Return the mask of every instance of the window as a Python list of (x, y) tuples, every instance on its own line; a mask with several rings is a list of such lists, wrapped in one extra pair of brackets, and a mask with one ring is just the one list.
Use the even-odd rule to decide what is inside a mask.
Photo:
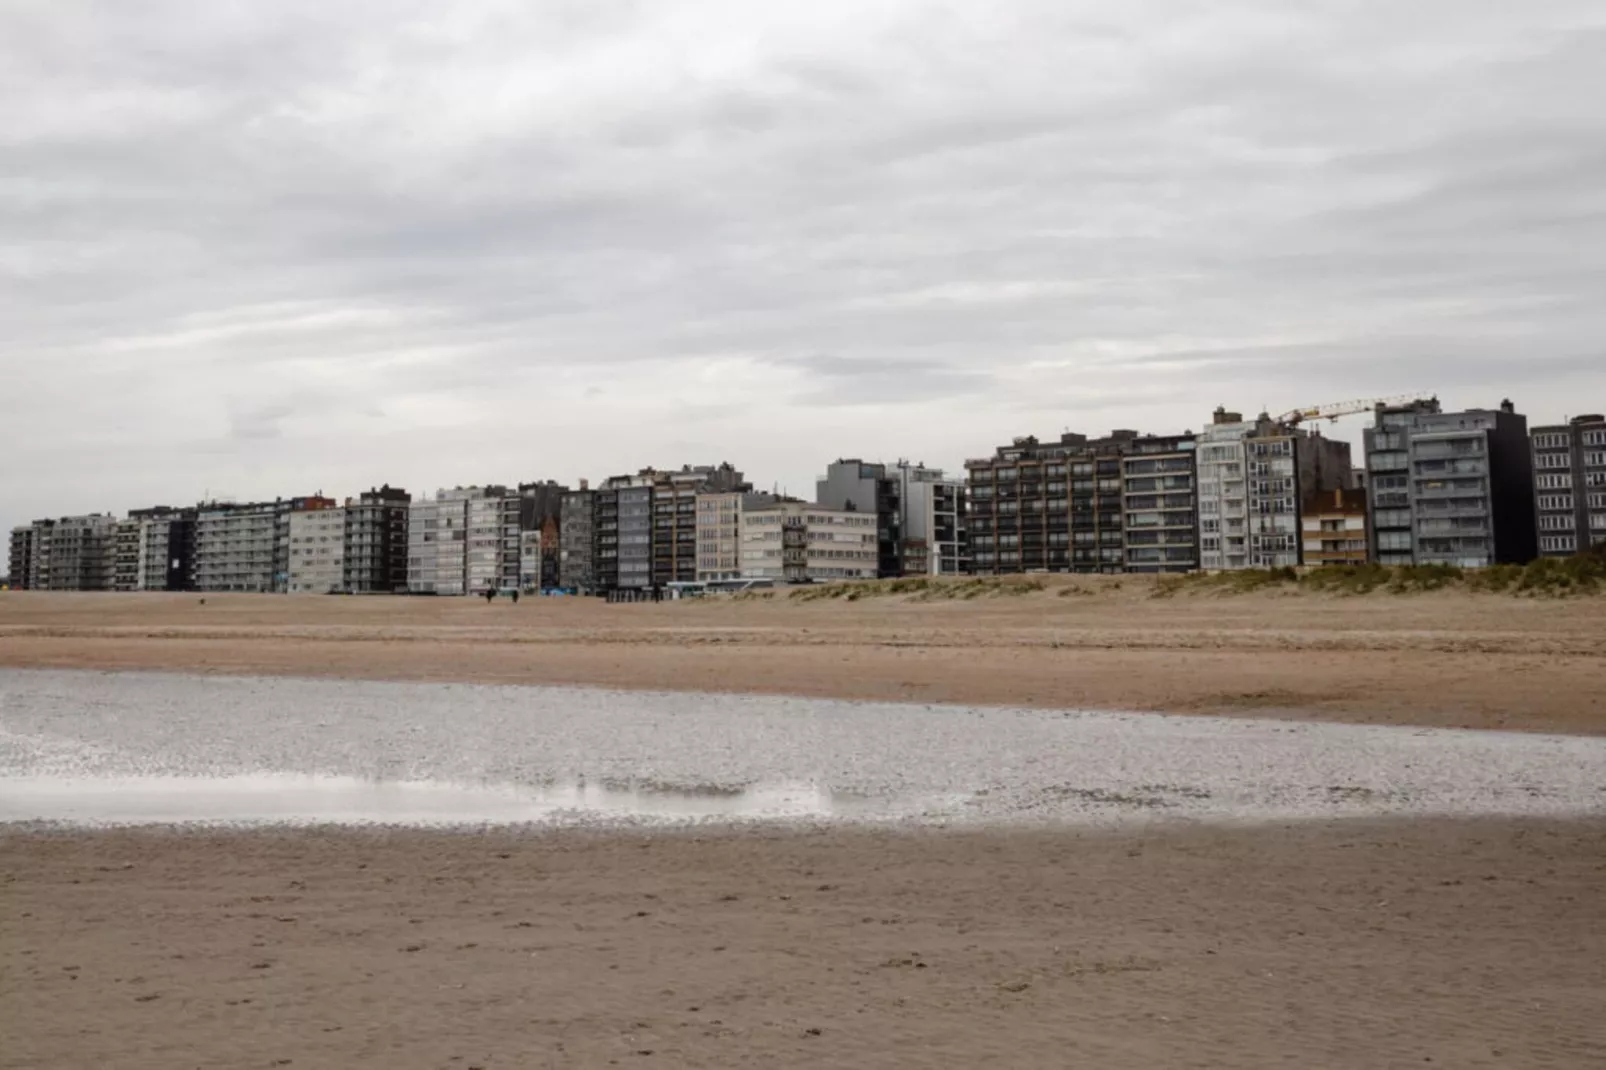
[(1591, 510), (1606, 509), (1606, 493), (1592, 493), (1588, 495), (1588, 508)]
[[(1564, 474), (1544, 474), (1536, 476), (1536, 484), (1539, 490), (1571, 489), (1573, 485), (1571, 473)], [(1586, 477), (1586, 485), (1588, 481)]]
[(1550, 449), (1565, 449), (1570, 446), (1567, 433), (1546, 433), (1533, 435), (1532, 445), (1535, 450)]
[(1564, 531), (1571, 530), (1574, 526), (1574, 517), (1570, 515), (1544, 515), (1539, 517), (1539, 531)]
[(1606, 452), (1589, 452), (1584, 454), (1584, 463), (1586, 467), (1606, 467)]
[(1535, 467), (1539, 469), (1567, 469), (1571, 467), (1571, 455), (1567, 453), (1541, 453), (1534, 455)]
[(1380, 528), (1409, 527), (1411, 523), (1411, 514), (1409, 510), (1379, 510), (1375, 516), (1375, 525)]
[(1576, 552), (1576, 538), (1570, 535), (1565, 536), (1541, 536), (1540, 541), (1541, 552), (1554, 553), (1569, 553)]
[(1409, 551), (1411, 547), (1411, 535), (1407, 532), (1380, 532), (1377, 537), (1377, 546), (1380, 551)]
[[(1606, 471), (1601, 472), (1591, 472), (1585, 473), (1584, 482), (1584, 486), (1593, 487), (1597, 486), (1606, 487)], [(1571, 486), (1569, 475), (1569, 481), (1567, 485)]]
[(1606, 446), (1606, 430), (1593, 430), (1584, 432), (1582, 439), (1585, 446)]

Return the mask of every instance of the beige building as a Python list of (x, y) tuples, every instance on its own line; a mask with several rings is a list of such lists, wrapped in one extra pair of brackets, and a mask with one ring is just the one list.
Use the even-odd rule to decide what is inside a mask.
[(830, 509), (814, 503), (776, 502), (742, 510), (740, 521), (741, 577), (745, 579), (768, 579), (780, 582), (803, 582), (874, 578), (878, 575), (879, 551), (877, 520), (875, 513)]
[(289, 518), (289, 543), (288, 592), (292, 594), (324, 594), (343, 591), (345, 587), (346, 537), (346, 510), (342, 508), (293, 511)]
[(1366, 497), (1365, 491), (1357, 489), (1334, 489), (1320, 492), (1305, 502), (1301, 518), (1304, 563), (1310, 566), (1365, 564), (1369, 558)]
[(696, 579), (699, 583), (742, 578), (741, 519), (747, 511), (773, 505), (778, 501), (777, 496), (767, 492), (732, 492), (700, 492), (696, 497), (695, 531)]

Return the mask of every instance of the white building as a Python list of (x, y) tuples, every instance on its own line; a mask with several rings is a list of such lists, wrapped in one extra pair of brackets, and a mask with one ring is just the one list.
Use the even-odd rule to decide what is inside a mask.
[(900, 557), (902, 575), (953, 575), (967, 572), (970, 566), (967, 524), (967, 483), (963, 478), (948, 478), (942, 470), (900, 461), (895, 469), (900, 485), (901, 528), (902, 542)]
[(1243, 421), (1240, 415), (1217, 409), (1214, 422), (1200, 433), (1197, 440), (1198, 496), (1200, 535), (1200, 567), (1205, 570), (1241, 569), (1249, 567), (1249, 556), (1247, 454), (1244, 439), (1255, 432), (1256, 423)]
[(292, 594), (325, 594), (344, 590), (346, 509), (342, 508), (297, 511), (290, 514), (288, 532), (289, 543), (288, 592)]
[(518, 554), (517, 527), (509, 537), (504, 533), (508, 491), (502, 486), (439, 489), (433, 499), (414, 500), (408, 508), (408, 587), (409, 593), (451, 595), (477, 594), (502, 585), (505, 538), (513, 539), (511, 554), (516, 563)]
[(744, 514), (749, 510), (775, 504), (778, 499), (772, 492), (704, 492), (696, 495), (695, 529), (696, 576), (698, 583), (741, 578), (742, 572), (741, 526)]
[(814, 503), (777, 502), (742, 511), (741, 530), (741, 578), (796, 582), (876, 578), (879, 563), (877, 516), (873, 513), (830, 509)]
[(1300, 427), (1282, 424), (1263, 414), (1252, 422), (1218, 407), (1211, 424), (1198, 435), (1196, 451), (1200, 553), (1200, 567), (1206, 571), (1299, 566), (1302, 562), (1300, 504), (1315, 494), (1354, 486), (1349, 445)]
[(271, 592), (275, 590), (278, 504), (271, 502), (239, 505), (214, 503), (201, 506), (196, 522), (194, 562), (195, 587), (202, 592)]
[(541, 572), (543, 543), (542, 532), (538, 530), (520, 531), (519, 574), (519, 588), (524, 591), (540, 592), (541, 588)]

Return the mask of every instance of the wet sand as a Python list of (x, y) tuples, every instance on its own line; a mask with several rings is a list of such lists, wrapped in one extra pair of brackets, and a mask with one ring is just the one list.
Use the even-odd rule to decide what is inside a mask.
[(6, 907), (0, 915), (0, 1067), (168, 1066), (414, 1067), (1101, 1067), (1595, 1067), (1606, 1063), (1606, 824), (1484, 821), (1176, 829), (1131, 836), (1072, 831), (1006, 834), (738, 833), (719, 835), (301, 832), (240, 834), (131, 832), (0, 838)]
[(1462, 592), (1352, 597), (1286, 594), (1157, 598), (1143, 577), (1052, 579), (1041, 593), (960, 602), (886, 598), (853, 603), (783, 599), (610, 606), (593, 599), (533, 599), (487, 606), (478, 600), (253, 596), (199, 596), (0, 594), (0, 666), (127, 669), (767, 693), (831, 698), (1151, 711), (1606, 734), (1606, 597), (1540, 600)]

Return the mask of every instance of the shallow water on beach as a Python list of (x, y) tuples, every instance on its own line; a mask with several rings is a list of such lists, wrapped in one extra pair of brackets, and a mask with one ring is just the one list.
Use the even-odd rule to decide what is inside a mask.
[(1296, 819), (1334, 816), (1606, 814), (1606, 739), (1118, 713), (851, 702), (758, 696), (131, 673), (0, 670), (0, 821), (83, 824), (270, 823), (520, 824), (674, 824), (757, 820), (942, 824)]

